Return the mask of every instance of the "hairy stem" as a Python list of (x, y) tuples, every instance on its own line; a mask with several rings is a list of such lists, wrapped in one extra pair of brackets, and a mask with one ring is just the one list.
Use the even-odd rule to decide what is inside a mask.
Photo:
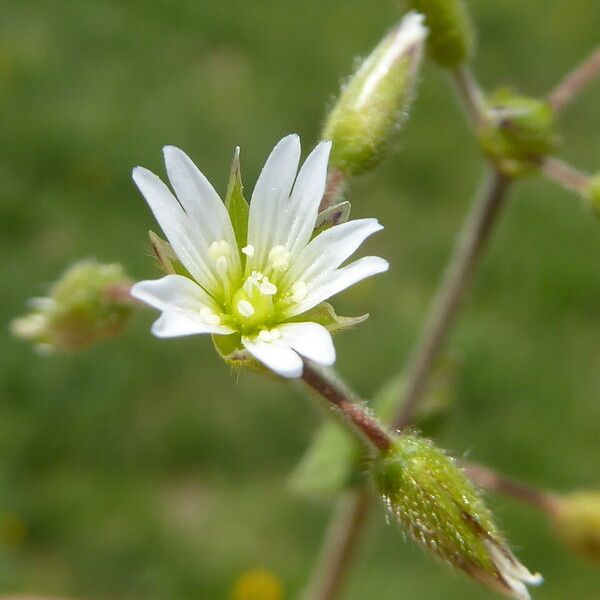
[(302, 378), (304, 382), (326, 400), (339, 412), (344, 419), (352, 425), (368, 445), (382, 452), (388, 449), (392, 442), (392, 437), (385, 426), (372, 415), (361, 399), (336, 377), (332, 373), (317, 367), (309, 361), (305, 360)]
[(555, 111), (560, 111), (569, 103), (580, 94), (584, 87), (600, 75), (600, 47), (598, 47), (579, 65), (572, 71), (568, 73), (564, 79), (556, 85), (554, 89), (548, 94), (547, 98), (548, 102)]
[(515, 499), (541, 510), (551, 516), (557, 514), (559, 502), (553, 494), (544, 490), (537, 489), (513, 480), (485, 466), (471, 463), (464, 463), (463, 467), (470, 480), (478, 486)]
[(490, 170), (466, 219), (443, 277), (435, 294), (419, 337), (409, 360), (406, 372), (406, 386), (401, 407), (394, 421), (394, 427), (401, 429), (410, 425), (416, 408), (424, 394), (428, 378), (450, 330), (456, 319), (459, 309), (469, 287), (476, 264), (489, 237), (496, 218), (506, 196), (509, 181), (495, 170)]
[(301, 597), (302, 600), (329, 600), (339, 597), (351, 563), (353, 549), (357, 544), (362, 531), (362, 525), (368, 515), (368, 511), (370, 503), (370, 493), (365, 487), (346, 491), (338, 502), (330, 521), (316, 562), (317, 567), (311, 575), (311, 579)]

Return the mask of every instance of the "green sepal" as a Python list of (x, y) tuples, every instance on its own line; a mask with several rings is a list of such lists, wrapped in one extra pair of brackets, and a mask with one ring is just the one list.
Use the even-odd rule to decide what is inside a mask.
[(319, 213), (312, 236), (313, 238), (331, 227), (347, 222), (349, 218), (351, 210), (351, 205), (349, 201), (344, 201), (325, 209)]
[(179, 274), (191, 278), (191, 276), (188, 271), (183, 265), (177, 256), (170, 243), (164, 240), (153, 231), (149, 231), (149, 238), (156, 258), (159, 266), (166, 274)]
[(322, 302), (311, 309), (301, 314), (291, 318), (286, 322), (313, 322), (322, 325), (332, 333), (348, 329), (353, 327), (363, 322), (369, 317), (369, 313), (354, 317), (346, 317), (337, 315), (332, 305), (326, 302)]
[(478, 139), (482, 150), (496, 165), (503, 174), (509, 177), (521, 177), (534, 173), (538, 170), (543, 157), (555, 154), (559, 139), (557, 135), (555, 113), (547, 101), (518, 95), (503, 87), (488, 98), (489, 118), (478, 128)]
[(247, 243), (248, 222), (249, 212), (249, 205), (243, 194), (243, 187), (241, 179), (240, 160), (240, 148), (236, 147), (232, 163), (225, 200), (225, 205), (229, 214), (239, 249), (245, 247)]
[[(363, 449), (345, 427), (336, 420), (327, 420), (318, 429), (300, 462), (290, 476), (290, 482), (296, 491), (309, 495), (329, 495), (360, 484), (363, 480), (365, 457)], [(439, 362), (431, 378), (426, 396), (420, 404), (415, 419), (416, 426), (427, 435), (431, 435), (439, 431), (446, 422), (455, 396), (455, 383), (458, 361), (450, 357), (444, 357)], [(405, 377), (401, 374), (393, 378), (383, 385), (375, 395), (372, 403), (375, 415), (385, 422), (391, 422), (398, 409), (398, 405), (405, 387)]]

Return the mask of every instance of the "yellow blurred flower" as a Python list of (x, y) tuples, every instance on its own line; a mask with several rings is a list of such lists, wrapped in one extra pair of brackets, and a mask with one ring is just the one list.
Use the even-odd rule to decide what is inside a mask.
[(232, 600), (283, 600), (283, 588), (278, 578), (270, 572), (265, 570), (252, 570), (244, 573), (238, 578), (233, 588), (232, 596)]

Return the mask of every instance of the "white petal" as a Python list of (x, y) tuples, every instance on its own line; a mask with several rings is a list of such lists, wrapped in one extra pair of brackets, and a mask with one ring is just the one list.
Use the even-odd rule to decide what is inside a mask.
[(328, 161), (331, 148), (331, 141), (323, 141), (318, 144), (305, 161), (298, 175), (290, 198), (289, 211), (285, 213), (285, 218), (281, 224), (281, 230), (277, 232), (281, 237), (280, 243), (286, 243), (292, 256), (301, 250), (309, 241), (315, 226), (319, 206), (325, 189), (327, 174)]
[(156, 280), (148, 280), (139, 282), (133, 285), (130, 292), (133, 297), (161, 311), (174, 309), (194, 311), (199, 311), (202, 307), (207, 307), (214, 311), (220, 311), (218, 305), (208, 293), (192, 280), (181, 275), (171, 274)]
[(231, 328), (224, 326), (206, 324), (199, 315), (188, 311), (174, 311), (169, 310), (164, 312), (152, 325), (152, 332), (156, 337), (163, 338), (179, 337), (197, 334), (229, 334), (234, 332)]
[(202, 241), (192, 227), (190, 220), (175, 197), (166, 185), (153, 173), (143, 167), (136, 167), (133, 171), (133, 179), (140, 190), (177, 255), (191, 275), (207, 289), (213, 291), (218, 285), (207, 260), (207, 252)]
[(301, 280), (310, 286), (312, 281), (316, 286), (321, 281), (328, 279), (330, 274), (342, 264), (347, 258), (353, 254), (367, 237), (384, 228), (375, 219), (359, 219), (337, 225), (323, 232), (311, 241), (294, 261), (290, 269), (282, 280), (282, 286), (291, 285), (296, 281)]
[(268, 251), (276, 244), (274, 235), (278, 227), (278, 222), (286, 208), (297, 172), (300, 155), (300, 142), (297, 135), (293, 134), (283, 138), (275, 147), (268, 158), (258, 179), (251, 198), (248, 229), (248, 241), (255, 249), (254, 256), (247, 261), (247, 273), (256, 268), (260, 270), (265, 262)]
[(327, 329), (319, 324), (311, 322), (302, 322), (298, 323), (290, 323), (282, 325), (277, 328), (282, 333), (281, 342), (291, 347), (301, 355), (317, 363), (328, 366), (335, 362), (336, 355), (331, 335)]
[(193, 224), (197, 236), (201, 238), (207, 249), (212, 242), (224, 240), (231, 246), (235, 269), (239, 270), (240, 266), (235, 236), (229, 215), (223, 202), (213, 187), (203, 174), (185, 152), (175, 146), (166, 146), (163, 148), (168, 176), (179, 201)]
[(292, 306), (284, 312), (284, 317), (286, 318), (303, 313), (319, 303), (347, 288), (367, 277), (386, 271), (389, 267), (389, 263), (385, 260), (379, 257), (369, 256), (360, 259), (348, 265), (329, 274), (327, 278), (315, 286), (310, 289), (306, 297), (299, 303)]
[(298, 377), (302, 374), (303, 366), (302, 360), (298, 354), (279, 340), (272, 342), (266, 342), (242, 337), (242, 342), (245, 347), (255, 358), (277, 374), (287, 378), (294, 378)]

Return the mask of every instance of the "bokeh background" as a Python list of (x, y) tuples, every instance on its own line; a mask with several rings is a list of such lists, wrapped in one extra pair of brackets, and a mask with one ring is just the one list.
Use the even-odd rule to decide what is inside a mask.
[[(244, 571), (262, 567), (278, 575), (290, 599), (301, 587), (311, 567), (333, 502), (295, 496), (286, 481), (321, 418), (299, 388), (249, 374), (236, 377), (220, 362), (207, 338), (158, 341), (149, 336), (150, 313), (138, 314), (125, 335), (77, 355), (42, 357), (8, 334), (8, 322), (75, 258), (122, 261), (137, 279), (156, 276), (145, 233), (156, 224), (130, 180), (130, 169), (138, 163), (162, 173), (161, 147), (168, 143), (184, 147), (223, 193), (234, 146), (241, 145), (243, 178), (249, 190), (273, 144), (288, 131), (300, 133), (307, 151), (315, 141), (327, 106), (356, 57), (366, 53), (402, 14), (397, 2), (321, 1), (86, 0), (0, 1), (0, 318), (0, 591), (64, 594), (75, 598), (228, 599), (234, 581)], [(558, 490), (600, 485), (600, 224), (574, 197), (539, 177), (519, 183), (501, 220), (450, 346), (462, 357), (455, 412), (437, 442), (534, 484)], [(391, 259), (390, 273), (360, 284), (335, 302), (341, 314), (372, 313), (370, 322), (337, 338), (339, 370), (366, 396), (401, 368), (480, 174), (482, 163), (442, 70), (426, 64), (418, 98), (396, 153), (374, 172), (354, 181), (349, 192), (355, 216), (377, 216), (387, 228), (368, 243), (368, 250)], [(475, 69), (486, 87), (507, 82), (527, 94), (543, 94), (599, 41), (600, 6), (596, 0), (470, 2), (480, 37)], [(492, 599), (494, 595), (443, 569), (408, 543), (375, 510), (345, 599)], [(534, 594), (538, 600), (599, 598), (600, 573), (559, 546), (540, 514), (509, 501), (491, 498), (498, 517), (524, 563), (545, 574), (547, 584)], [(562, 155), (585, 170), (600, 166), (600, 84), (596, 84), (561, 117)]]

